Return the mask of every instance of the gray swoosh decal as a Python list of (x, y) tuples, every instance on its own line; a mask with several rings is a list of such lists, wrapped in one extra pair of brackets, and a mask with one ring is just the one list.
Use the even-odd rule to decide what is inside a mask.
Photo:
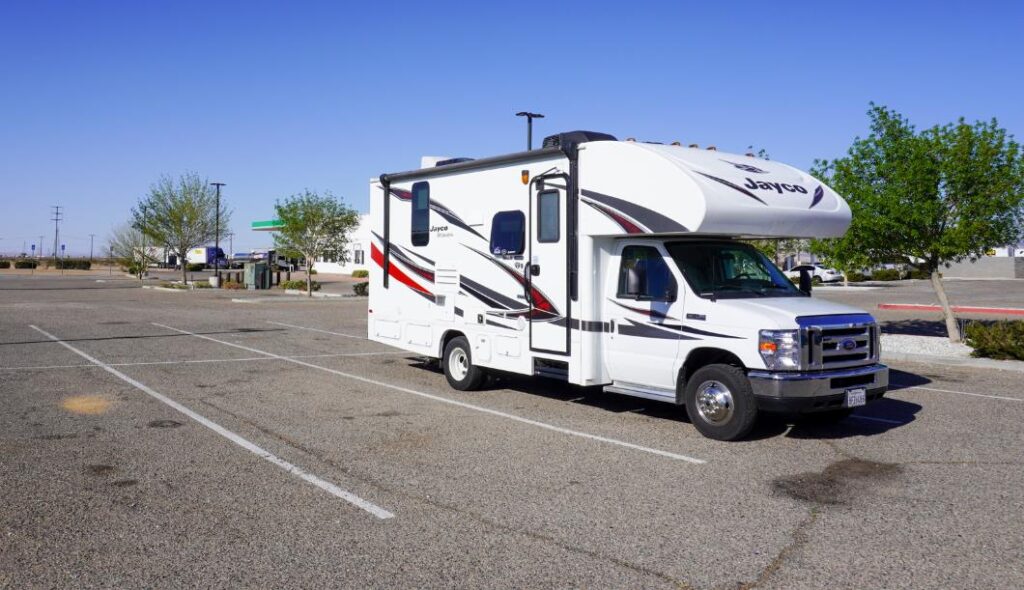
[(720, 183), (746, 195), (747, 196), (756, 200), (767, 206), (767, 203), (754, 194), (742, 187), (727, 180), (710, 175), (699, 171), (694, 171), (705, 177)]
[(580, 194), (593, 200), (618, 210), (639, 222), (655, 233), (671, 233), (688, 232), (689, 230), (674, 220), (657, 212), (624, 200), (585, 189)]

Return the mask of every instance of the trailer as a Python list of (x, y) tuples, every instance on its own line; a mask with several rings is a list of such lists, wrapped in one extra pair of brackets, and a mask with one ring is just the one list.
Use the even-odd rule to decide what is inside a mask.
[(227, 268), (227, 259), (223, 249), (214, 247), (200, 247), (191, 249), (187, 252), (187, 263), (192, 264), (202, 264), (208, 267), (212, 267), (216, 265), (222, 268)]
[(478, 388), (493, 371), (535, 376), (685, 406), (694, 426), (707, 437), (733, 441), (747, 435), (760, 412), (814, 413), (820, 420), (840, 420), (856, 407), (881, 398), (888, 388), (888, 369), (881, 364), (878, 322), (862, 310), (810, 297), (810, 277), (803, 277), (799, 288), (745, 239), (790, 237), (819, 238), (842, 236), (852, 215), (845, 201), (825, 184), (796, 169), (778, 162), (708, 149), (619, 140), (607, 134), (579, 131), (549, 136), (541, 149), (482, 159), (428, 160), (421, 169), (384, 175), (370, 182), (371, 243), (368, 339), (439, 360), (449, 384), (460, 391)]

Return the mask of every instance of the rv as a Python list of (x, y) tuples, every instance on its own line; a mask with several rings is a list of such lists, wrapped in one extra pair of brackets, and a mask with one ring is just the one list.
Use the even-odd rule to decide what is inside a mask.
[(786, 237), (819, 238), (842, 236), (851, 221), (850, 208), (838, 194), (812, 176), (781, 163), (708, 149), (619, 140), (607, 134), (577, 131), (547, 137), (541, 149), (476, 160), (425, 158), (422, 169), (382, 175), (371, 182), (371, 267), (368, 319), (368, 338), (438, 360), (450, 385), (458, 390), (478, 389), (491, 371), (532, 375), (685, 406), (693, 425), (706, 437), (733, 441), (747, 435), (760, 412), (814, 413), (824, 420), (841, 420), (854, 408), (881, 398), (888, 386), (888, 369), (879, 362), (879, 327), (870, 315), (858, 309), (810, 297), (810, 276), (802, 276), (799, 289), (747, 240)]

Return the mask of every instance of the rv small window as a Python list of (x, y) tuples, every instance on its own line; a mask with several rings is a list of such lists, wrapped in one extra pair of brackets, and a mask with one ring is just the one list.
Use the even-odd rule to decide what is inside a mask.
[(560, 236), (560, 218), (559, 195), (559, 191), (545, 191), (538, 194), (537, 213), (537, 221), (538, 231), (537, 238), (538, 242), (545, 243), (559, 242)]
[(509, 255), (522, 254), (524, 250), (525, 216), (521, 211), (507, 211), (497, 213), (493, 218), (491, 227), (490, 250), (493, 255)]
[(648, 246), (627, 246), (622, 250), (617, 297), (620, 298), (649, 301), (676, 301), (677, 283), (662, 255), (656, 248)]
[(425, 182), (416, 182), (412, 188), (411, 242), (413, 246), (426, 246), (429, 242), (429, 231), (430, 227), (429, 212), (429, 183)]

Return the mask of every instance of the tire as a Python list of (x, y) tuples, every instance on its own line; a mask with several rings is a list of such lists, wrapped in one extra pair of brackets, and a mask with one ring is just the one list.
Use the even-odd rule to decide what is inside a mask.
[(447, 343), (441, 363), (444, 374), (450, 386), (456, 390), (467, 391), (479, 389), (486, 377), (486, 371), (472, 364), (471, 348), (467, 339), (462, 336), (457, 336)]
[(687, 381), (684, 392), (685, 403), (691, 422), (703, 436), (713, 439), (724, 441), (733, 441), (741, 439), (749, 433), (757, 419), (757, 406), (749, 380), (742, 369), (733, 366), (721, 364), (712, 364), (697, 370)]

